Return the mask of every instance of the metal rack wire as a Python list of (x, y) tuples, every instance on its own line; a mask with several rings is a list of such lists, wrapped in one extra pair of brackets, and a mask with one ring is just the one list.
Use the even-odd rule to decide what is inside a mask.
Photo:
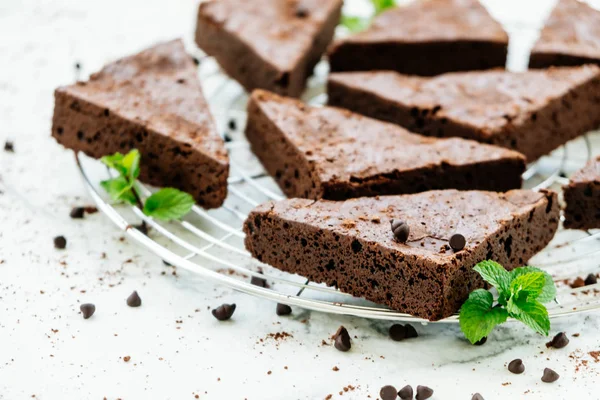
[[(239, 128), (226, 132), (227, 146), (231, 160), (231, 175), (228, 180), (229, 197), (220, 209), (207, 211), (197, 206), (180, 222), (163, 223), (146, 216), (136, 206), (112, 205), (97, 184), (109, 172), (96, 161), (77, 153), (76, 160), (85, 184), (98, 208), (133, 239), (168, 263), (196, 274), (200, 277), (245, 293), (311, 310), (376, 319), (428, 322), (351, 296), (330, 287), (310, 282), (300, 276), (284, 273), (254, 260), (244, 248), (241, 227), (248, 212), (257, 205), (268, 200), (278, 200), (284, 198), (272, 179), (266, 175), (260, 164), (251, 152), (243, 134), (246, 95), (240, 87), (220, 72), (217, 65), (210, 58), (204, 58), (201, 65), (200, 74), (220, 130), (226, 131), (229, 121), (233, 120)], [(593, 257), (600, 253), (600, 232), (567, 231), (561, 229), (548, 247), (535, 257), (531, 264), (544, 268), (554, 276), (558, 289), (557, 301), (548, 308), (551, 318), (600, 309), (600, 284), (571, 289), (566, 281), (582, 274), (597, 272)], [(524, 175), (525, 186), (537, 190), (550, 187), (556, 189), (568, 181), (565, 174), (571, 164), (582, 165), (593, 153), (592, 137), (587, 135), (576, 143), (571, 143), (528, 167)], [(311, 79), (305, 100), (314, 105), (323, 104), (326, 100), (322, 85), (327, 66), (322, 64), (317, 67), (316, 78)], [(152, 229), (148, 237), (134, 227), (142, 220)], [(263, 278), (269, 282), (269, 288), (250, 284), (252, 277)], [(140, 185), (142, 198), (152, 193), (148, 187)], [(459, 321), (455, 315), (438, 322), (453, 323)]]

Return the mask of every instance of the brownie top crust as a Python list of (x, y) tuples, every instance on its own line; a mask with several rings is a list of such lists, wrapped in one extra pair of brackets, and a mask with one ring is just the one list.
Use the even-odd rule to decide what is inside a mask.
[(490, 41), (504, 43), (508, 43), (508, 36), (498, 22), (494, 20), (483, 6), (476, 0), (418, 0), (405, 6), (399, 6), (384, 12), (375, 18), (370, 27), (366, 30), (341, 41), (359, 42), (406, 42), (410, 43), (455, 41), (459, 40), (472, 41)]
[(387, 100), (408, 107), (435, 110), (435, 118), (446, 118), (477, 129), (484, 138), (489, 137), (531, 118), (533, 114), (554, 99), (559, 99), (573, 89), (589, 81), (600, 77), (600, 68), (594, 65), (553, 68), (545, 70), (531, 70), (524, 72), (509, 72), (498, 70), (449, 73), (429, 78), (404, 75), (391, 71), (335, 73), (330, 75), (329, 80), (360, 91), (367, 91)]
[(207, 155), (223, 165), (228, 165), (228, 156), (222, 139), (218, 133), (207, 104), (203, 96), (195, 64), (185, 50), (181, 40), (173, 40), (155, 46), (132, 56), (121, 59), (110, 64), (91, 76), (89, 81), (58, 88), (56, 92), (61, 92), (88, 102), (106, 110), (105, 114), (114, 113), (127, 120), (134, 121), (148, 129), (169, 137)]
[(600, 60), (600, 11), (591, 7), (583, 1), (571, 0), (559, 0), (559, 1), (546, 23), (541, 33), (540, 37), (534, 46), (532, 52), (535, 53), (557, 53)]
[(600, 183), (600, 155), (594, 159), (587, 163), (585, 167), (579, 170), (574, 174), (570, 177), (569, 184), (575, 184), (595, 182)]
[(399, 126), (362, 116), (340, 108), (330, 107), (311, 107), (297, 100), (280, 96), (261, 90), (255, 90), (252, 95), (252, 101), (258, 104), (264, 114), (286, 134), (287, 139), (303, 153), (310, 164), (314, 166), (321, 181), (355, 181), (382, 173), (432, 167), (447, 164), (457, 166), (511, 159), (524, 163), (524, 156), (517, 152), (499, 147), (458, 138), (442, 139), (427, 137), (412, 133)]
[[(547, 210), (551, 207), (556, 195), (552, 192), (536, 192), (528, 190), (515, 190), (503, 193), (476, 191), (439, 190), (410, 195), (369, 197), (357, 198), (339, 202), (326, 200), (290, 199), (282, 201), (265, 203), (254, 210), (255, 214), (266, 213), (292, 222), (296, 222), (344, 236), (348, 235), (368, 243), (372, 243), (392, 251), (399, 251), (405, 256), (415, 256), (423, 262), (431, 262), (441, 268), (459, 268), (466, 253), (474, 251), (490, 235), (501, 230), (512, 221), (515, 216), (530, 212), (539, 206), (546, 205)], [(403, 220), (410, 228), (410, 233), (406, 242), (402, 243), (396, 240), (390, 226), (391, 219)], [(450, 237), (457, 232), (465, 236), (466, 244), (463, 250), (459, 252), (450, 251), (449, 244)]]
[(290, 71), (309, 53), (323, 25), (331, 14), (342, 6), (342, 0), (221, 0), (202, 3), (199, 12), (200, 16), (208, 23), (217, 25), (234, 35), (255, 51), (258, 55), (278, 69), (285, 71)]

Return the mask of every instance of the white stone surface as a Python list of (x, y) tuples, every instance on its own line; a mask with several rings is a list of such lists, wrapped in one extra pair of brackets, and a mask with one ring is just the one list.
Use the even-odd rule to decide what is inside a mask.
[[(131, 53), (155, 42), (181, 36), (192, 48), (196, 0), (94, 0), (7, 0), (0, 3), (0, 145), (7, 139), (15, 141), (15, 155), (0, 151), (0, 363), (0, 399), (194, 399), (196, 394), (202, 399), (323, 399), (330, 393), (333, 399), (376, 399), (382, 385), (427, 385), (435, 389), (434, 399), (468, 399), (478, 391), (488, 400), (510, 398), (537, 399), (600, 398), (600, 366), (587, 352), (600, 350), (600, 314), (594, 313), (554, 321), (552, 332), (579, 333), (564, 350), (546, 350), (546, 340), (513, 323), (496, 330), (483, 347), (467, 345), (456, 325), (417, 326), (420, 338), (398, 343), (390, 340), (386, 332), (390, 323), (295, 310), (291, 317), (276, 317), (272, 303), (202, 281), (183, 271), (174, 271), (144, 249), (123, 239), (123, 234), (100, 212), (77, 222), (68, 217), (71, 206), (92, 204), (74, 164), (72, 153), (62, 149), (49, 137), (54, 87), (74, 81), (74, 62), (83, 64), (82, 78), (109, 60)], [(542, 22), (553, 1), (485, 1), (496, 17), (513, 21), (511, 32), (534, 39), (536, 34), (528, 27)], [(345, 354), (334, 349), (329, 338), (342, 323), (353, 335), (353, 349)], [(218, 323), (207, 310), (224, 302), (237, 302), (238, 308), (231, 322)], [(511, 375), (505, 367), (513, 358), (522, 358), (527, 368), (523, 375)], [(540, 380), (544, 367), (554, 368), (562, 377), (557, 383), (544, 385)], [(78, 310), (82, 302), (95, 302), (98, 311), (90, 320), (83, 320)], [(137, 309), (127, 307), (124, 300), (132, 290), (138, 290), (144, 303)], [(51, 238), (63, 233), (69, 241), (66, 251), (54, 250)], [(268, 335), (286, 331), (294, 337), (277, 341)], [(511, 64), (517, 69), (526, 64), (518, 56)], [(514, 52), (526, 51), (526, 38)]]

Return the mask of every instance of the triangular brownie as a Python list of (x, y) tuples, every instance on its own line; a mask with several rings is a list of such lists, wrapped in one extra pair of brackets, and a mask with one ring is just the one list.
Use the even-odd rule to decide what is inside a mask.
[(328, 84), (329, 104), (346, 108), (365, 115), (398, 124), (410, 130), (431, 136), (444, 137), (458, 136), (513, 149), (526, 155), (528, 161), (534, 161), (570, 140), (600, 126), (600, 68), (596, 66), (583, 66), (534, 70), (518, 73), (495, 70), (446, 74), (431, 78), (426, 78), (402, 75), (392, 72), (341, 73), (330, 75)]
[(340, 18), (342, 0), (221, 0), (200, 3), (196, 35), (196, 42), (201, 49), (215, 58), (225, 72), (249, 91), (260, 88), (295, 97), (299, 97), (303, 91), (308, 78), (330, 42)]
[(331, 47), (329, 57), (332, 71), (394, 70), (402, 73), (429, 76), (452, 71), (479, 70), (505, 66), (508, 42), (508, 37), (499, 23), (494, 20), (478, 0), (418, 0), (405, 6), (400, 6), (384, 12), (375, 18), (367, 30), (337, 41)]
[(97, 158), (116, 152), (126, 152), (133, 148), (139, 149), (142, 157), (140, 180), (158, 186), (172, 186), (190, 193), (200, 205), (209, 208), (221, 206), (226, 196), (229, 162), (223, 141), (217, 131), (208, 106), (204, 98), (193, 60), (186, 52), (180, 39), (157, 45), (132, 56), (113, 62), (91, 76), (89, 81), (58, 88), (55, 92), (55, 105), (52, 134), (58, 142), (66, 147)]
[[(508, 269), (523, 265), (552, 239), (558, 226), (559, 210), (556, 193), (515, 190), (503, 194), (491, 192), (444, 190), (409, 195), (351, 199), (341, 202), (322, 200), (293, 199), (263, 204), (250, 213), (244, 225), (246, 247), (255, 258), (284, 271), (299, 274), (315, 282), (323, 282), (340, 290), (390, 307), (396, 310), (432, 320), (444, 318), (456, 311), (471, 291), (484, 285), (481, 277), (471, 269), (478, 262), (488, 259), (498, 261)], [(408, 225), (410, 233), (405, 243), (396, 239), (389, 224), (393, 220), (401, 220)], [(450, 238), (457, 233), (467, 239), (463, 250), (450, 248)]]
[(474, 189), (504, 191), (520, 187), (525, 165), (524, 157), (516, 152), (459, 138), (447, 139), (429, 138), (411, 133), (400, 127), (332, 107), (312, 107), (296, 100), (257, 89), (252, 95), (248, 107), (248, 119), (246, 135), (254, 152), (288, 197), (340, 199), (364, 196), (411, 193), (434, 189)]
[(600, 65), (600, 11), (591, 7), (583, 1), (573, 0), (560, 0), (551, 14), (544, 27), (538, 40), (532, 50), (529, 64), (531, 68), (545, 68), (551, 66), (567, 66), (580, 65), (592, 63)]
[(584, 168), (578, 171), (570, 178), (569, 183), (563, 189), (564, 199), (566, 203), (564, 214), (564, 227), (568, 229), (596, 229), (600, 228), (600, 156), (589, 162)]

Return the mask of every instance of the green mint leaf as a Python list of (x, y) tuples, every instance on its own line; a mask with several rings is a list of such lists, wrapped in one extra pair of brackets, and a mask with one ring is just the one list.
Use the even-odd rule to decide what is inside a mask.
[(180, 218), (187, 214), (191, 209), (194, 203), (194, 199), (190, 194), (171, 188), (165, 188), (153, 194), (146, 199), (143, 211), (146, 215), (158, 218), (166, 221)]
[(504, 267), (495, 261), (488, 260), (478, 263), (473, 269), (480, 274), (484, 280), (495, 287), (498, 291), (501, 297), (510, 297), (510, 289), (511, 275)]
[(127, 175), (127, 169), (123, 165), (123, 160), (125, 156), (118, 152), (112, 155), (104, 156), (101, 159), (102, 162), (110, 168), (117, 170), (119, 174), (124, 176)]
[(132, 149), (128, 154), (123, 157), (122, 164), (127, 172), (128, 179), (132, 182), (137, 179), (140, 173), (140, 163), (141, 157), (139, 151), (136, 149)]
[(495, 326), (506, 321), (508, 314), (504, 308), (496, 307), (492, 307), (493, 303), (493, 296), (489, 291), (482, 289), (478, 289), (470, 293), (469, 297), (466, 302), (462, 305), (460, 312), (459, 319), (460, 326), (467, 339), (472, 343), (474, 343), (489, 335)]
[(395, 0), (371, 0), (375, 10), (375, 14), (378, 14), (386, 10), (395, 6)]
[(136, 199), (134, 194), (132, 190), (132, 186), (126, 178), (120, 175), (119, 177), (108, 180), (102, 181), (100, 184), (109, 195), (111, 199), (115, 201), (124, 202), (135, 205), (136, 203)]
[(341, 24), (347, 28), (350, 32), (355, 33), (365, 30), (369, 26), (370, 22), (370, 18), (364, 18), (353, 16), (347, 16), (343, 15), (341, 19)]
[(513, 297), (523, 298), (531, 301), (537, 299), (544, 287), (545, 283), (545, 277), (543, 273), (534, 271), (519, 275), (511, 281), (510, 289), (512, 293)]
[(507, 309), (510, 316), (519, 320), (530, 327), (537, 332), (545, 336), (548, 335), (550, 328), (550, 322), (547, 309), (543, 304), (535, 300), (529, 301), (519, 298), (512, 298), (508, 300)]
[(532, 272), (540, 272), (544, 274), (545, 279), (545, 283), (543, 288), (539, 295), (537, 296), (536, 300), (544, 304), (554, 300), (556, 297), (556, 288), (552, 276), (548, 273), (540, 269), (535, 267), (523, 267), (517, 268), (511, 271), (511, 276), (514, 281), (518, 276)]

